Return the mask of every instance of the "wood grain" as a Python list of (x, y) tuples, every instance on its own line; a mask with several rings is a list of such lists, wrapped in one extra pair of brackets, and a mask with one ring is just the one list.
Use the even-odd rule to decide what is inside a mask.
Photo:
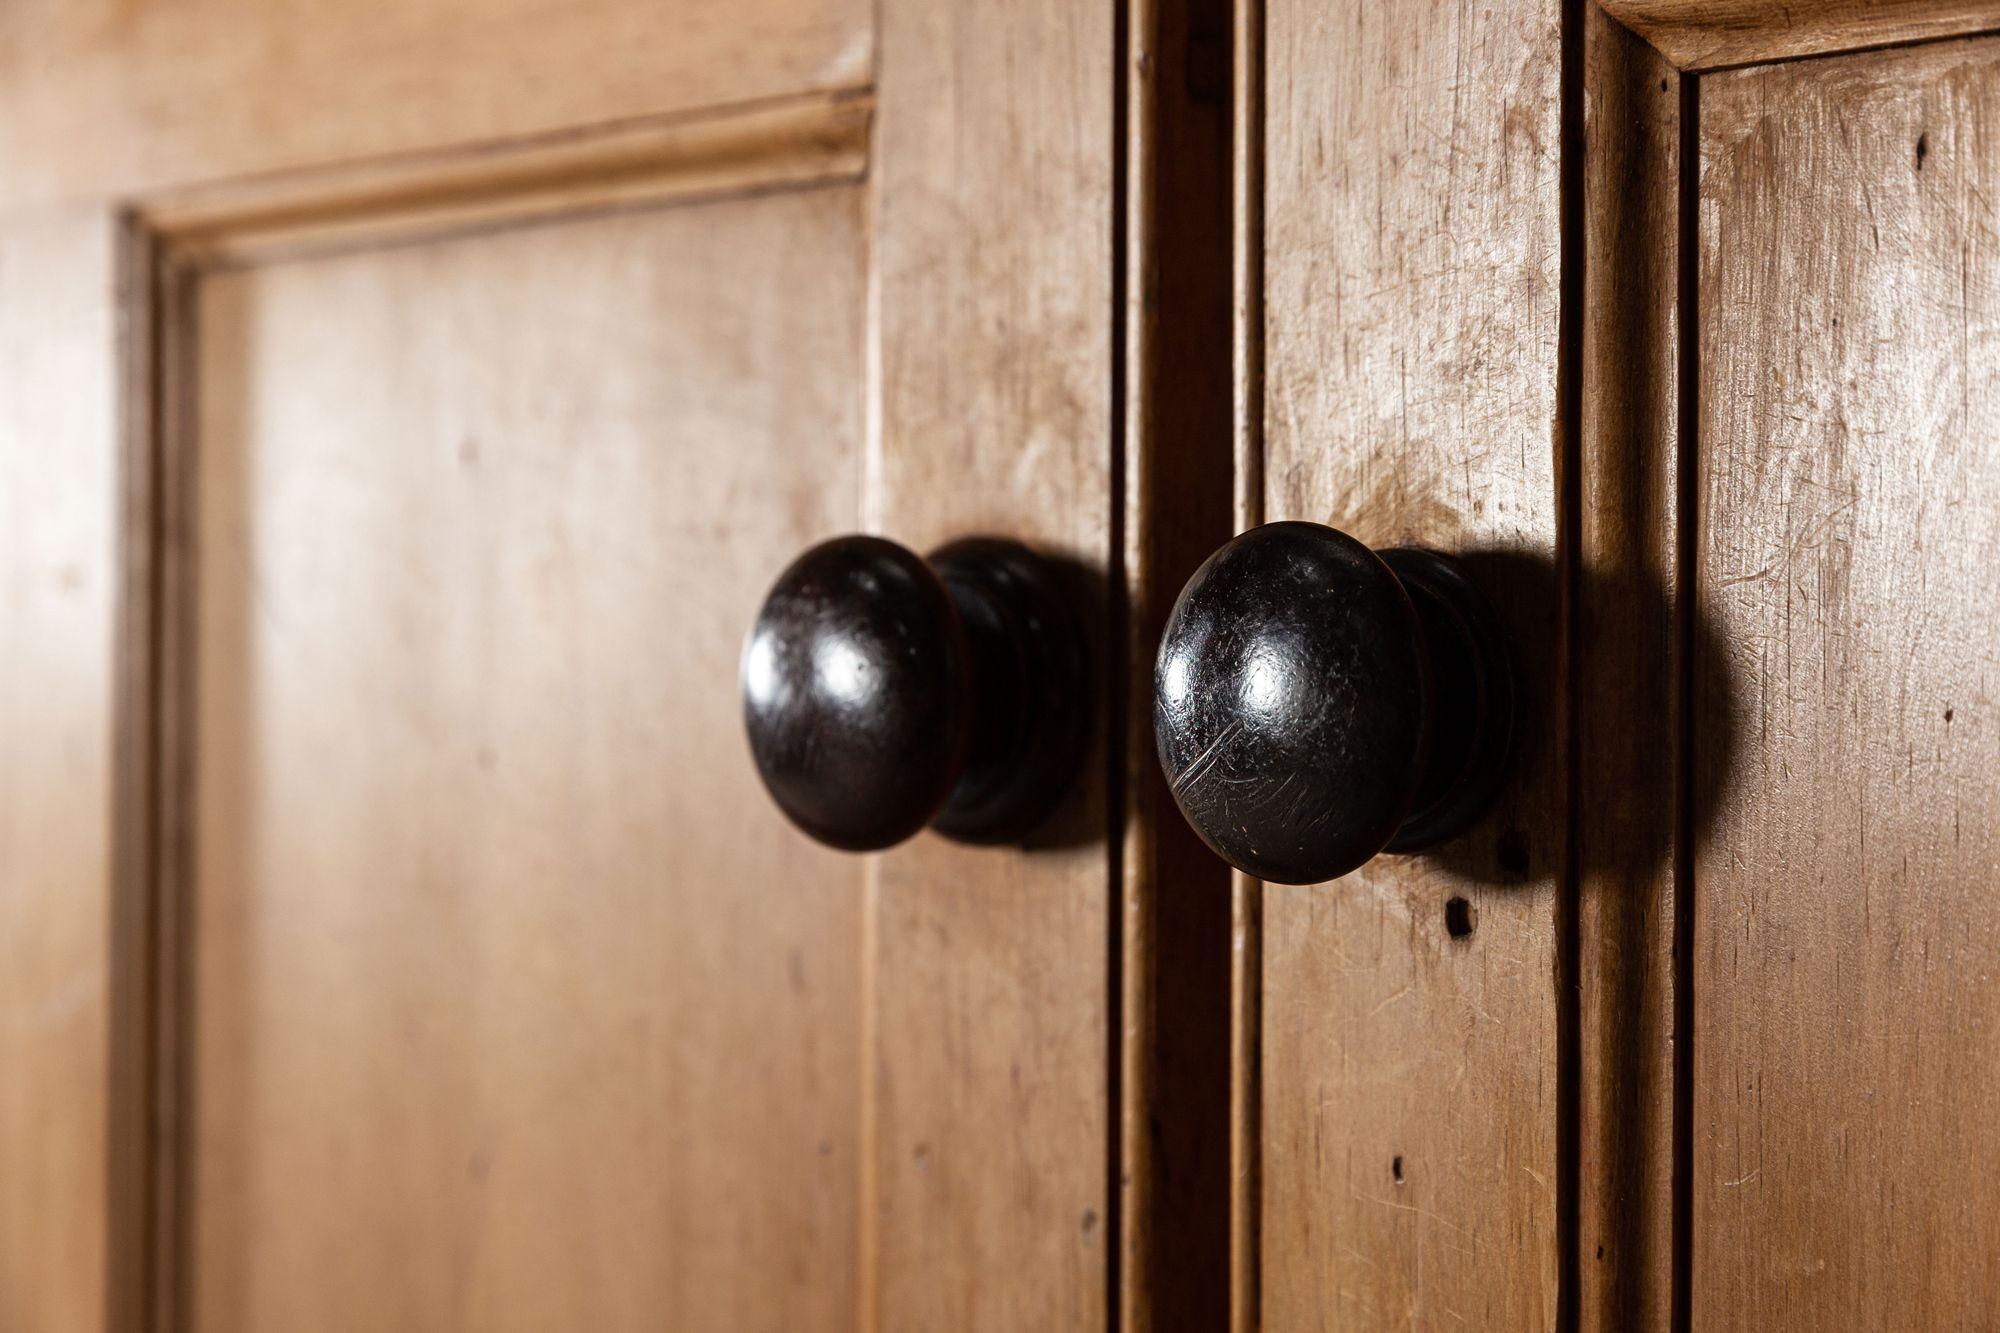
[(2000, 7), (1991, 0), (1598, 0), (1604, 9), (1654, 45), (1673, 65), (1692, 70), (1751, 64), (2000, 29)]
[(1586, 115), (1579, 466), (1577, 627), (1578, 803), (1576, 817), (1578, 908), (1577, 1309), (1581, 1329), (1667, 1329), (1673, 1308), (1674, 1196), (1676, 841), (1680, 770), (1678, 499), (1681, 336), (1679, 327), (1681, 75), (1644, 42), (1589, 5), (1583, 34)]
[[(1564, 839), (1557, 572), (1562, 6), (1527, 0), (1481, 9), (1438, 3), (1336, 12), (1297, 0), (1271, 0), (1265, 19), (1265, 518), (1326, 521), (1376, 545), (1411, 541), (1464, 555), (1501, 604), (1528, 684), (1520, 776), (1491, 817), (1434, 858), (1382, 858), (1332, 885), (1263, 891), (1262, 1096), (1262, 1310), (1271, 1328), (1402, 1323), (1548, 1327), (1557, 1307), (1557, 922)], [(1446, 901), (1463, 895), (1478, 919), (1469, 939), (1446, 935)]]
[(1178, 592), (1202, 561), (1232, 534), (1232, 375), (1222, 350), (1231, 338), (1230, 13), (1219, 0), (1144, 0), (1128, 8), (1125, 340), (1122, 581), (1124, 739), (1122, 885), (1121, 1323), (1125, 1329), (1214, 1329), (1226, 1323), (1229, 1293), (1230, 964), (1232, 956), (1228, 867), (1206, 850), (1171, 800), (1154, 743), (1152, 677), (1161, 634)]
[(54, 200), (140, 194), (204, 181), (556, 132), (580, 126), (864, 85), (871, 74), (872, 26), (868, 0), (595, 0), (377, 0), (332, 4), (301, 0), (182, 0), (178, 3), (135, 3), (131, 0), (14, 0), (0, 14), (0, 197), (9, 211)]
[(836, 1327), (854, 1312), (860, 867), (787, 830), (743, 758), (733, 683), (744, 610), (798, 546), (853, 524), (859, 508), (863, 278), (861, 193), (834, 189), (498, 234), (203, 277), (192, 327), (195, 406), (194, 616), (180, 645), (193, 670), (183, 1133), (185, 1317), (200, 1327)]
[[(1109, 6), (997, 6), (977, 0), (886, 0), (881, 7), (873, 184), (876, 401), (869, 462), (874, 525), (919, 549), (965, 533), (1005, 533), (1073, 563), (1086, 594), (1107, 606), (1106, 574), (1122, 557), (1113, 540), (1115, 274), (1117, 45)], [(870, 1059), (873, 1167), (863, 1209), (871, 1246), (862, 1322), (892, 1328), (1103, 1328), (1108, 1322), (1120, 1231), (1114, 1187), (1119, 988), (1113, 977), (1121, 901), (1110, 852), (1106, 777), (1125, 760), (1099, 744), (1088, 780), (1059, 824), (1031, 851), (956, 847), (928, 834), (879, 860), (870, 895), (874, 1044)], [(1105, 679), (1120, 668), (1103, 638), (1095, 645)]]
[[(724, 781), (701, 808), (640, 805), (658, 795), (656, 768), (636, 771), (639, 748), (699, 773), (735, 750), (713, 697), (684, 736), (611, 735), (602, 708), (642, 702), (635, 671), (653, 647), (707, 679), (724, 639), (705, 621), (674, 640), (617, 606), (677, 604), (652, 556), (581, 512), (694, 515), (762, 553), (730, 564), (698, 613), (717, 618), (836, 510), (921, 544), (972, 529), (1022, 533), (1075, 561), (1111, 625), (1107, 570), (1122, 571), (1118, 245), (1165, 235), (1171, 194), (1121, 219), (1116, 138), (1122, 58), (1135, 58), (1113, 12), (787, 0), (250, 5), (27, 2), (0, 16), (0, 182), (11, 439), (49, 443), (61, 457), (0, 450), (36, 519), (8, 529), (10, 570), (31, 581), (1, 610), (11, 637), (43, 646), (6, 666), (6, 698), (37, 730), (5, 773), (9, 863), (49, 878), (9, 892), (8, 1061), (37, 1080), (6, 1101), (6, 1323), (98, 1327), (109, 1247), (120, 1270), (144, 1263), (107, 1232), (104, 1143), (143, 1142), (150, 1105), (106, 1127), (112, 948), (150, 948), (150, 918), (105, 928), (116, 414), (120, 396), (143, 417), (150, 308), (142, 293), (112, 301), (120, 258), (115, 211), (136, 204), (129, 268), (161, 241), (180, 261), (262, 265), (196, 280), (198, 452), (221, 450), (231, 467), (181, 478), (204, 502), (184, 657), (204, 701), (179, 761), (200, 765), (184, 931), (190, 1097), (162, 1084), (186, 1186), (160, 1197), (184, 1224), (188, 1300), (167, 1314), (307, 1325), (356, 1317), (615, 1323), (632, 1311), (683, 1301), (688, 1323), (1093, 1326), (1118, 1300), (1119, 875), (1101, 840), (1121, 810), (1091, 783), (1049, 845), (1027, 855), (928, 844), (858, 875), (869, 881), (865, 928), (826, 877), (836, 872), (775, 834), (742, 868), (684, 943), (697, 957), (661, 979), (639, 967), (646, 941), (694, 910), (690, 876), (661, 890), (615, 853), (613, 833), (655, 850), (657, 866), (721, 865), (763, 806)], [(827, 480), (853, 441), (838, 412), (752, 423), (789, 436), (782, 470), (730, 417), (869, 387), (858, 492)], [(546, 718), (556, 648), (530, 638), (536, 608), (585, 618), (612, 650), (576, 665), (606, 696)], [(527, 540), (485, 518), (509, 515), (583, 588), (500, 606), (473, 573), (503, 564)], [(883, 143), (866, 208), (841, 191), (762, 201), (765, 186), (853, 181), (869, 83), (881, 71)], [(396, 633), (325, 643), (335, 621), (285, 616), (374, 579)], [(645, 1249), (647, 1236), (682, 1225), (655, 1190), (662, 1170), (609, 1178), (612, 1147), (681, 1156), (670, 1164), (703, 1224)], [(477, 467), (379, 440), (432, 442), (426, 410), (488, 413)], [(536, 898), (554, 866), (595, 878), (629, 920), (619, 939), (560, 898)], [(714, 426), (712, 483), (638, 454), (647, 437)], [(634, 493), (560, 474), (552, 495), (527, 483), (597, 443), (630, 462)], [(814, 313), (870, 311), (865, 368), (807, 336)], [(335, 1230), (296, 1208), (265, 1226), (282, 1181), (319, 1178)], [(564, 1029), (562, 1005), (638, 1005), (639, 1029)], [(495, 746), (490, 770), (462, 742), (482, 722), (538, 748), (516, 769)], [(826, 1135), (801, 1162), (794, 1129), (852, 1113), (859, 1157)], [(699, 212), (575, 220), (608, 207), (729, 197)], [(661, 1060), (607, 1091), (650, 1031), (684, 1068)], [(726, 895), (732, 883), (791, 895), (769, 921)], [(496, 479), (480, 512), (451, 508), (462, 469)], [(729, 324), (734, 303), (787, 305), (762, 323), (764, 338)], [(681, 371), (713, 370), (707, 406), (673, 397)], [(844, 267), (831, 288), (814, 265), (874, 257), (865, 295)], [(1197, 1276), (1135, 1256), (1133, 1311), (1150, 1279)], [(1156, 339), (1159, 365), (1207, 365), (1198, 348)], [(348, 1111), (379, 1159), (315, 1116)], [(114, 1225), (147, 1225), (138, 1191), (120, 1192)], [(465, 830), (396, 820), (429, 801)], [(121, 390), (114, 317), (137, 326)], [(555, 1169), (559, 1132), (587, 1145), (568, 1174)], [(616, 382), (605, 421), (590, 415), (589, 386)], [(660, 345), (719, 320), (711, 346)], [(362, 455), (339, 448), (358, 423), (378, 427)], [(808, 1014), (831, 1025), (818, 1045), (795, 1043)], [(796, 246), (758, 219), (795, 215)], [(319, 636), (320, 652), (288, 658), (279, 645)], [(785, 1171), (793, 1192), (775, 1200), (758, 1186)], [(139, 1288), (113, 1279), (123, 1319)]]
[(116, 223), (102, 213), (80, 210), (0, 221), (0, 1190), (0, 1328), (66, 1330), (98, 1329), (104, 1319), (108, 1119), (106, 1082), (113, 981), (108, 956), (114, 609), (117, 590), (118, 329), (110, 295), (118, 286)]
[(29, 0), (0, 7), (0, 501), (0, 867), (0, 1299), (0, 1327), (89, 1330), (138, 1318), (145, 1245), (151, 985), (151, 916), (110, 884), (143, 884), (150, 856), (150, 765), (113, 769), (147, 728), (143, 626), (124, 595), (128, 562), (143, 581), (152, 554), (147, 504), (122, 456), (124, 434), (150, 441), (151, 242), (123, 243), (122, 207), (166, 188), (341, 164), (387, 155), (495, 151), (511, 138), (560, 136), (572, 129), (864, 85), (872, 67), (872, 20), (866, 0), (550, 4), (545, 0), (355, 4)]
[[(2000, 1200), (1985, 1184), (2000, 1177), (2000, 921), (1988, 910), (2000, 857), (1994, 702), (2000, 697), (2000, 429), (1990, 408), (2000, 387), (2000, 214), (2000, 41), (1976, 40), (1743, 71), (1703, 80), (1701, 115), (1700, 506), (1695, 574), (1717, 620), (1740, 705), (1707, 690), (1696, 696), (1696, 781), (1721, 787), (1720, 818), (1696, 854), (1692, 1317), (1695, 1327), (1988, 1327), (2000, 1320)], [(1733, 726), (1740, 737), (1734, 771), (1721, 771), (1717, 736)]]

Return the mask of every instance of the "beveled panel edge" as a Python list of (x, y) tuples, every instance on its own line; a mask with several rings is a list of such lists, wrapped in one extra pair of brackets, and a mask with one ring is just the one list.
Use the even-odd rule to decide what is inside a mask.
[(1568, 263), (1578, 270), (1576, 496), (1570, 522), (1576, 559), (1572, 619), (1575, 638), (1572, 713), (1576, 791), (1571, 830), (1575, 909), (1573, 949), (1575, 1230), (1569, 1253), (1577, 1327), (1669, 1331), (1676, 1323), (1675, 1284), (1688, 1237), (1677, 1225), (1676, 1146), (1688, 1123), (1679, 1110), (1678, 1059), (1685, 1055), (1686, 949), (1676, 949), (1678, 925), (1691, 908), (1679, 820), (1686, 770), (1682, 679), (1692, 627), (1680, 556), (1690, 509), (1680, 492), (1692, 439), (1683, 422), (1693, 364), (1685, 341), (1687, 256), (1696, 214), (1686, 137), (1698, 75), (1677, 72), (1652, 46), (1600, 9), (1585, 9), (1581, 60), (1585, 113), (1581, 130), (1583, 218)]
[(190, 397), (185, 362), (193, 271), (173, 258), (161, 236), (133, 209), (120, 215), (117, 295), (119, 348), (118, 585), (115, 595), (109, 950), (112, 1000), (108, 1050), (107, 1209), (112, 1244), (105, 1271), (107, 1326), (112, 1329), (180, 1328), (184, 1277), (178, 1264), (182, 1082), (181, 906), (192, 803), (185, 644), (191, 631), (192, 591), (186, 573), (191, 552)]
[(2000, 5), (1993, 0), (1596, 0), (1603, 10), (1656, 48), (1671, 64), (1685, 71), (1702, 71), (1832, 54), (1866, 48), (1969, 35), (2000, 29)]
[(869, 88), (780, 98), (705, 112), (629, 121), (540, 137), (374, 159), (331, 168), (248, 178), (167, 193), (135, 204), (131, 215), (174, 264), (205, 267), (229, 266), (413, 240), (607, 210), (695, 202), (773, 190), (859, 182), (866, 173), (874, 98)]

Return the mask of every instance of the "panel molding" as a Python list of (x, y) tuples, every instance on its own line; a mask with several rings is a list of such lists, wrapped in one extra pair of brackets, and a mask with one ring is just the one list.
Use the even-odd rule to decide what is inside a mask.
[(1679, 548), (1692, 510), (1684, 501), (1686, 349), (1679, 283), (1687, 276), (1683, 228), (1693, 220), (1681, 140), (1697, 76), (1682, 74), (1600, 8), (1584, 11), (1584, 219), (1569, 264), (1580, 270), (1577, 506), (1569, 522), (1578, 559), (1574, 606), (1577, 791), (1591, 794), (1573, 806), (1576, 1046), (1574, 1300), (1580, 1328), (1671, 1329), (1685, 1230), (1677, 1227), (1677, 1056), (1685, 1051), (1686, 950), (1676, 948), (1677, 923), (1689, 905), (1679, 821), (1687, 773), (1685, 668), (1692, 622)]
[(858, 182), (866, 172), (873, 94), (859, 91), (790, 97), (690, 115), (660, 117), (438, 153), (400, 155), (310, 171), (262, 176), (164, 194), (136, 206), (134, 216), (172, 262), (185, 265), (238, 265), (616, 209), (690, 203), (761, 191)]
[(2000, 30), (2000, 7), (1991, 0), (1599, 0), (1602, 9), (1655, 47), (1672, 65), (1685, 70), (1708, 70)]
[(170, 413), (165, 398), (163, 309), (170, 278), (158, 239), (134, 216), (124, 218), (119, 237), (120, 385), (119, 498), (114, 687), (109, 946), (110, 994), (108, 1084), (106, 1317), (109, 1329), (155, 1327), (153, 1286), (159, 1243), (160, 1165), (172, 1132), (160, 1114), (171, 1109), (161, 1065), (166, 1008), (161, 995), (164, 815), (170, 810), (162, 764), (169, 711), (164, 705), (167, 568), (177, 564), (167, 544), (165, 488), (169, 473), (162, 456)]

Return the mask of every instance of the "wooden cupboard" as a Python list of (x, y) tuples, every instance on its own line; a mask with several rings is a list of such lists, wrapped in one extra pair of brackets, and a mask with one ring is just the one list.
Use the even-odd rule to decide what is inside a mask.
[[(0, 1328), (1982, 1327), (2000, 1320), (2000, 1079), (1993, 707), (2000, 671), (2000, 440), (1992, 423), (2000, 9), (1980, 3), (1720, 0), (982, 5), (958, 0), (425, 1), (380, 4), (16, 0), (0, 26)], [(1520, 681), (1513, 773), (1489, 814), (1447, 846), (1304, 887), (1234, 876), (1180, 820), (1152, 746), (1152, 654), (1178, 590), (1234, 531), (1287, 518), (1454, 554), (1500, 608)], [(851, 530), (925, 549), (970, 534), (1015, 537), (1081, 572), (1095, 721), (1084, 777), (1026, 847), (971, 847), (930, 835), (867, 858), (814, 846), (772, 810), (743, 746), (736, 655), (763, 590), (799, 549)]]

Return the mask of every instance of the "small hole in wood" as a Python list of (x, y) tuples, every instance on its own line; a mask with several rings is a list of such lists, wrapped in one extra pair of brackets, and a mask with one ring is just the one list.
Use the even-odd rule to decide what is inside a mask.
[(1952, 722), (1956, 711), (1951, 707), (1947, 707), (1944, 711), (1944, 720), (1948, 725)]
[(1392, 1174), (1394, 1181), (1398, 1184), (1402, 1184), (1404, 1179), (1403, 1170), (1403, 1159), (1401, 1155), (1395, 1155), (1392, 1160)]
[(1445, 921), (1448, 934), (1455, 939), (1468, 937), (1473, 933), (1476, 923), (1476, 912), (1465, 897), (1454, 896), (1448, 900), (1445, 906)]
[(1928, 153), (1928, 144), (1927, 133), (1920, 133), (1915, 149), (1916, 170), (1921, 171)]

